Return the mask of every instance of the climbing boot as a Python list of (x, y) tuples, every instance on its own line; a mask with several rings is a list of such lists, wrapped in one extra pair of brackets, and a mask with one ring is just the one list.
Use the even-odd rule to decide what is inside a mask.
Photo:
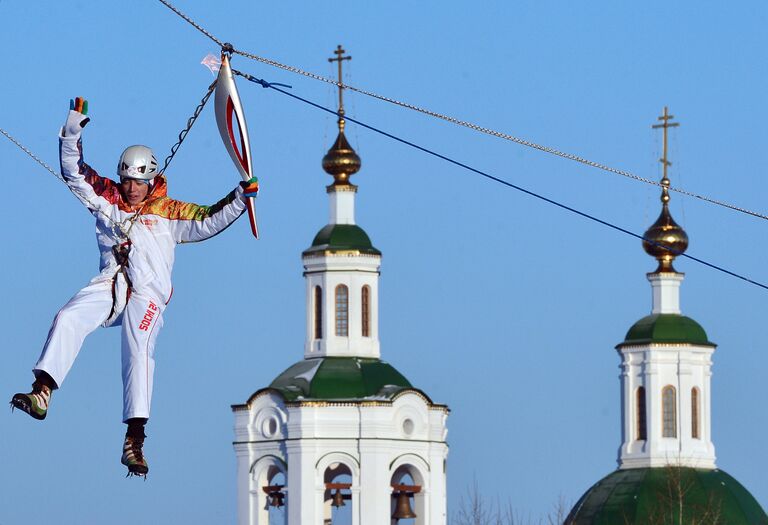
[(128, 476), (138, 475), (146, 477), (149, 469), (147, 461), (143, 454), (143, 450), (144, 437), (136, 437), (126, 436), (124, 441), (123, 452), (120, 462), (128, 468)]
[(10, 403), (13, 408), (17, 408), (25, 412), (35, 419), (42, 420), (46, 417), (51, 396), (52, 391), (50, 387), (37, 380), (32, 384), (32, 390), (29, 394), (18, 393), (14, 395)]

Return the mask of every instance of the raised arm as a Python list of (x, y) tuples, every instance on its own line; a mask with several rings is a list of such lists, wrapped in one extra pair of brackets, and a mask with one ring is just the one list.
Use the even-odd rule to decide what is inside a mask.
[(70, 101), (70, 110), (65, 124), (60, 131), (59, 139), (61, 172), (68, 187), (73, 193), (89, 210), (94, 211), (115, 203), (120, 199), (119, 187), (112, 180), (99, 176), (97, 172), (83, 161), (81, 134), (84, 127), (91, 120), (87, 116), (88, 102), (80, 97)]

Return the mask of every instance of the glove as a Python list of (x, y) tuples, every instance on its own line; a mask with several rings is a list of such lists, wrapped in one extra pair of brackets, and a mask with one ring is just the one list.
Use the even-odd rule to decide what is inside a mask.
[(258, 196), (259, 186), (257, 177), (253, 177), (247, 181), (241, 181), (240, 184), (243, 189), (244, 197), (254, 197)]
[(78, 137), (87, 123), (91, 120), (86, 116), (88, 111), (88, 104), (87, 100), (78, 97), (70, 100), (70, 110), (65, 124), (62, 130), (63, 136), (70, 137)]

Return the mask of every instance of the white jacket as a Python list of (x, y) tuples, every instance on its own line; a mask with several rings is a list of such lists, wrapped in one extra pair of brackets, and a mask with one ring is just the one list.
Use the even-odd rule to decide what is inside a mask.
[(134, 292), (157, 299), (165, 304), (169, 301), (172, 293), (171, 275), (176, 244), (201, 241), (220, 233), (236, 220), (247, 208), (240, 185), (213, 206), (203, 206), (174, 200), (168, 197), (166, 180), (162, 175), (155, 178), (154, 185), (145, 201), (136, 207), (131, 207), (122, 197), (119, 183), (100, 176), (82, 160), (82, 144), (78, 137), (60, 137), (60, 157), (62, 174), (68, 187), (96, 218), (96, 235), (101, 254), (100, 273), (92, 282), (113, 280), (120, 268), (111, 248), (115, 246), (130, 241), (129, 263), (125, 271)]

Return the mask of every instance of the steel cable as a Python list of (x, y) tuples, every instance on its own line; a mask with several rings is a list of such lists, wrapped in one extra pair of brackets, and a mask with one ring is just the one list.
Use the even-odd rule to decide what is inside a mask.
[(50, 173), (63, 182), (66, 182), (62, 175), (54, 170), (46, 163), (38, 157), (6, 131), (0, 127), (0, 133), (10, 140), (14, 144), (18, 147), (36, 162), (39, 164)]
[(164, 174), (167, 168), (199, 116), (215, 88), (217, 81), (217, 79), (210, 84), (206, 93), (190, 118), (188, 119), (186, 127), (179, 133), (178, 140), (171, 148), (170, 153), (166, 158), (163, 166), (159, 173), (160, 175)]
[[(677, 256), (684, 257), (721, 272), (767, 290), (768, 286), (759, 282), (699, 258), (683, 253), (676, 252), (629, 230), (524, 188), (419, 145), (377, 128), (301, 97), (276, 87), (282, 84), (273, 84), (248, 74), (233, 70), (233, 72), (265, 88), (269, 88), (321, 110), (359, 125), (365, 128), (455, 165), (511, 188), (620, 232), (651, 243), (673, 252)], [(60, 180), (66, 182), (63, 177), (2, 128), (0, 128), (0, 133), (7, 138), (45, 169)], [(133, 224), (132, 220), (128, 232), (116, 221), (99, 210), (98, 211), (127, 238)], [(132, 217), (133, 221), (140, 215), (141, 210)]]
[(620, 232), (664, 249), (678, 256), (686, 258), (761, 288), (768, 290), (768, 286), (745, 276), (691, 255), (673, 250), (653, 240), (610, 222), (529, 190), (432, 150), (345, 115), (304, 98), (279, 88), (274, 84), (239, 71), (233, 70), (233, 72), (265, 88), (269, 88), (321, 110), (359, 125), (374, 132), (477, 174), (508, 187), (610, 228)]
[[(628, 171), (615, 168), (572, 154), (565, 152), (508, 134), (440, 113), (370, 91), (345, 84), (311, 72), (251, 53), (237, 49), (228, 44), (223, 42), (179, 10), (166, 0), (158, 0), (195, 28), (220, 46), (235, 54), (290, 72), (323, 82), (334, 85), (341, 89), (345, 89), (411, 110), (492, 136), (569, 160), (653, 186), (662, 187), (662, 183), (636, 175)], [(668, 190), (761, 219), (768, 220), (768, 215), (710, 197), (672, 186), (668, 186)]]

